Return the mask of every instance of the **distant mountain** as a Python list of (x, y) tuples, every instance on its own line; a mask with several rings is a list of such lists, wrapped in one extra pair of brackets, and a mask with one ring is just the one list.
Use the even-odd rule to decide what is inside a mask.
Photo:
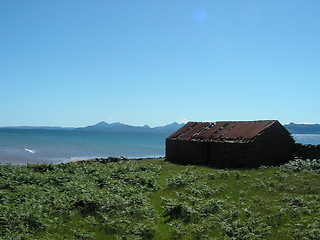
[(94, 125), (85, 127), (77, 128), (77, 130), (92, 131), (98, 131), (125, 132), (131, 132), (142, 131), (146, 129), (145, 127), (140, 127), (132, 126), (121, 123), (118, 122), (109, 124), (103, 121)]
[(285, 124), (284, 127), (292, 134), (320, 134), (320, 124), (299, 124), (291, 123), (289, 124)]
[[(39, 127), (35, 126), (28, 126), (6, 127), (0, 127), (0, 129), (28, 129), (33, 130), (37, 129), (42, 130), (69, 130), (92, 131), (116, 132), (162, 132), (170, 134), (181, 128), (184, 124), (180, 124), (175, 122), (164, 126), (160, 126), (151, 128), (151, 127), (147, 125), (141, 126), (133, 126), (125, 124), (119, 122), (113, 123), (107, 123), (102, 121), (97, 124), (85, 127), (76, 128), (72, 128), (44, 126)], [(320, 134), (320, 124), (300, 124), (290, 123), (283, 126), (292, 134)]]
[(94, 125), (80, 128), (77, 128), (77, 130), (88, 131), (95, 131), (116, 132), (173, 132), (177, 130), (185, 124), (183, 124), (173, 123), (168, 125), (157, 127), (152, 128), (147, 125), (141, 126), (132, 126), (117, 122), (118, 123), (113, 123), (109, 124), (103, 121)]
[(160, 130), (158, 131), (165, 130), (177, 130), (183, 126), (185, 124), (181, 123), (183, 124), (177, 124), (179, 123), (175, 122), (174, 123), (163, 126), (161, 126), (153, 128), (155, 130)]
[(4, 127), (0, 127), (0, 129), (12, 129), (41, 130), (72, 130), (89, 131), (93, 131), (116, 132), (160, 132), (169, 133), (173, 132), (177, 130), (185, 124), (179, 124), (175, 122), (174, 123), (163, 126), (156, 127), (152, 128), (151, 127), (147, 125), (141, 126), (133, 126), (124, 124), (119, 122), (113, 123), (107, 123), (103, 121), (102, 121), (98, 123), (97, 124), (85, 127), (73, 128), (58, 127), (42, 126), (26, 126)]
[(14, 129), (31, 130), (37, 130), (35, 129), (42, 130), (73, 130), (77, 128), (64, 127), (54, 126), (55, 127), (47, 126), (15, 126), (13, 127), (0, 127), (0, 129)]

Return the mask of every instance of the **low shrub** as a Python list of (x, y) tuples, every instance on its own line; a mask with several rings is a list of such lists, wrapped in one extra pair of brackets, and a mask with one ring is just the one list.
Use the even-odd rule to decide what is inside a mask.
[(311, 160), (309, 159), (304, 160), (302, 159), (297, 158), (281, 166), (281, 169), (285, 171), (297, 172), (301, 172), (303, 171), (308, 172), (313, 171), (320, 170), (320, 160), (318, 159)]

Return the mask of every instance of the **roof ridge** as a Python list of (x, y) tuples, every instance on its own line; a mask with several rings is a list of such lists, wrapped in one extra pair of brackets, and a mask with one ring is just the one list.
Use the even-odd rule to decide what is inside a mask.
[(254, 121), (227, 121), (205, 122), (189, 122), (183, 127), (169, 137), (169, 139), (178, 140), (182, 140), (189, 141), (187, 140), (204, 141), (216, 141), (220, 142), (223, 141), (246, 142), (251, 141), (263, 132), (272, 125), (279, 121), (275, 120), (256, 120)]

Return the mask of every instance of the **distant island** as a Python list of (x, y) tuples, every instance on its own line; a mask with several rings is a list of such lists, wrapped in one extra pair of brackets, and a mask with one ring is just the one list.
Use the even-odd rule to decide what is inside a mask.
[[(29, 126), (7, 127), (1, 127), (0, 129), (28, 129), (51, 130), (66, 130), (89, 131), (93, 131), (114, 132), (160, 132), (171, 133), (181, 128), (184, 124), (182, 123), (180, 124), (176, 122), (167, 125), (155, 127), (149, 127), (148, 125), (140, 126), (135, 126), (124, 124), (119, 122), (113, 123), (107, 123), (102, 121), (94, 125), (84, 127), (74, 128), (55, 127), (47, 126), (38, 127), (34, 126)], [(320, 134), (320, 124), (302, 124), (290, 123), (283, 126), (292, 134)]]
[(163, 126), (154, 127), (152, 128), (147, 125), (141, 126), (135, 126), (124, 124), (119, 122), (113, 123), (107, 123), (103, 121), (100, 122), (94, 125), (84, 127), (74, 128), (67, 128), (55, 126), (56, 127), (47, 126), (43, 126), (39, 127), (35, 126), (27, 126), (5, 127), (0, 127), (0, 129), (13, 129), (36, 130), (66, 130), (87, 131), (92, 131), (115, 132), (159, 132), (170, 133), (175, 131), (182, 127), (184, 124), (180, 124), (176, 122)]
[(290, 122), (292, 123), (286, 124), (283, 126), (292, 134), (320, 134), (320, 124), (297, 124)]
[(175, 122), (164, 126), (161, 126), (152, 128), (147, 125), (141, 126), (132, 126), (117, 122), (115, 123), (110, 123), (110, 124), (103, 121), (94, 125), (81, 128), (76, 128), (76, 130), (87, 131), (95, 131), (116, 132), (173, 132), (177, 130), (183, 126), (185, 124), (179, 124)]

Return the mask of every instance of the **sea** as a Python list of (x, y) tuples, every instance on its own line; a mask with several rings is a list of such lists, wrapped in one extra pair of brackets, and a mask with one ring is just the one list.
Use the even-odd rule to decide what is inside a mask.
[(76, 160), (96, 158), (118, 157), (137, 158), (156, 158), (165, 156), (165, 140), (171, 133), (149, 132), (145, 133), (123, 132), (105, 132), (70, 130), (48, 130), (4, 129), (0, 129), (0, 163), (22, 164), (51, 163), (63, 163)]
[[(65, 163), (71, 161), (86, 159), (96, 158), (119, 157), (123, 156), (129, 158), (156, 158), (165, 156), (165, 139), (171, 134), (160, 132), (134, 133), (126, 132), (104, 132), (86, 131), (70, 130), (10, 129), (0, 129), (0, 164), (26, 164), (49, 163)], [(320, 144), (320, 134), (293, 134), (294, 139), (299, 143), (316, 145)]]

